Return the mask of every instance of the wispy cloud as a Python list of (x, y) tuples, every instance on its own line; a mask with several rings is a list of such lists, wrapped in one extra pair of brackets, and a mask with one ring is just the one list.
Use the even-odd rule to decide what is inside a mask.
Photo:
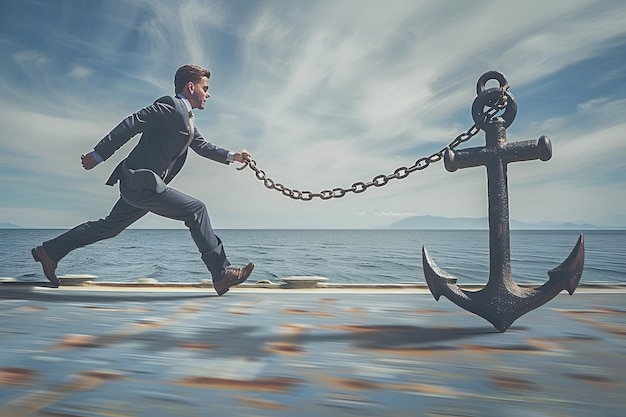
[[(80, 169), (78, 159), (125, 116), (173, 89), (172, 76), (179, 65), (192, 62), (212, 68), (212, 99), (206, 112), (198, 117), (198, 127), (213, 142), (232, 149), (249, 148), (262, 169), (278, 181), (292, 187), (316, 191), (363, 182), (439, 150), (473, 123), (470, 113), (477, 77), (491, 68), (505, 72), (512, 85), (511, 90), (518, 99), (518, 121), (509, 129), (511, 141), (547, 135), (553, 139), (554, 155), (551, 161), (513, 164), (509, 167), (511, 206), (519, 220), (581, 220), (602, 223), (625, 217), (620, 175), (626, 96), (624, 63), (618, 56), (626, 56), (626, 5), (618, 1), (573, 0), (568, 2), (518, 1), (334, 1), (297, 2), (247, 1), (162, 1), (142, 0), (52, 4), (43, 0), (5, 5), (2, 19), (13, 24), (0, 26), (0, 40), (9, 59), (0, 71), (0, 121), (4, 129), (0, 144), (3, 181), (0, 191), (12, 190), (11, 207), (32, 205), (34, 201), (21, 198), (14, 178), (29, 178), (55, 192), (66, 202), (84, 195), (106, 201), (69, 217), (83, 222), (95, 211), (104, 215), (116, 194), (99, 187), (115, 162), (126, 155), (125, 147), (108, 163), (86, 173)], [(440, 164), (389, 185), (331, 202), (295, 202), (269, 191), (246, 170), (242, 173), (192, 157), (174, 185), (207, 201), (219, 227), (249, 227), (362, 227), (383, 225), (392, 215), (354, 215), (354, 213), (412, 213), (472, 217), (485, 216), (485, 170), (478, 168), (448, 174)], [(564, 204), (560, 195), (575, 196), (582, 194), (595, 203)], [(38, 19), (31, 11), (38, 8), (59, 19)], [(18, 223), (0, 203), (0, 220)], [(482, 133), (465, 146), (481, 146)]]
[(22, 51), (15, 53), (13, 57), (17, 64), (23, 69), (30, 69), (34, 66), (41, 66), (47, 63), (48, 61), (47, 57), (41, 52), (33, 49), (34, 50), (28, 50)]
[(93, 70), (84, 66), (78, 65), (76, 65), (70, 70), (69, 75), (74, 78), (85, 78), (89, 77), (93, 74)]

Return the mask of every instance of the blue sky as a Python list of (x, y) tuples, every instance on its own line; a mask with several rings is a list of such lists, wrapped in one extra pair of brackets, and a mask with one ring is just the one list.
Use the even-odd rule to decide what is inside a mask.
[[(80, 154), (87, 152), (123, 118), (173, 90), (173, 74), (180, 65), (192, 62), (212, 69), (211, 98), (205, 111), (196, 113), (196, 125), (210, 141), (234, 151), (246, 147), (266, 174), (289, 187), (314, 191), (343, 187), (384, 174), (436, 152), (472, 125), (471, 108), (479, 75), (491, 69), (505, 73), (518, 104), (517, 118), (507, 132), (508, 142), (550, 136), (553, 148), (552, 160), (515, 163), (508, 166), (510, 217), (524, 222), (557, 221), (626, 226), (626, 24), (626, 2), (581, 0), (557, 1), (367, 1), (207, 1), (111, 0), (103, 1), (11, 0), (0, 3), (0, 221), (31, 227), (68, 227), (105, 216), (118, 197), (117, 189), (103, 185), (111, 170), (133, 148), (136, 138), (91, 172), (81, 169)], [(482, 217), (487, 215), (486, 174), (482, 166), (448, 173), (441, 162), (384, 187), (330, 201), (297, 202), (264, 188), (250, 170), (241, 171), (192, 155), (172, 186), (206, 201), (215, 228), (362, 228), (383, 226), (411, 215)], [(135, 227), (182, 227), (178, 223), (149, 214)], [(481, 133), (460, 148), (485, 145)]]

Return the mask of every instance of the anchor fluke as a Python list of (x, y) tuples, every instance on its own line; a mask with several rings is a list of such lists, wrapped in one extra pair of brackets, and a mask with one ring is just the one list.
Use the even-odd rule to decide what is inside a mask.
[(438, 301), (441, 295), (445, 295), (446, 290), (450, 289), (449, 285), (456, 285), (457, 278), (451, 275), (445, 271), (437, 267), (437, 266), (430, 257), (424, 245), (422, 248), (422, 259), (426, 282), (434, 298)]
[(567, 290), (570, 295), (572, 295), (577, 287), (582, 275), (584, 262), (584, 238), (581, 233), (575, 246), (566, 260), (558, 266), (548, 272), (550, 278), (549, 282), (562, 282), (565, 284), (563, 289)]

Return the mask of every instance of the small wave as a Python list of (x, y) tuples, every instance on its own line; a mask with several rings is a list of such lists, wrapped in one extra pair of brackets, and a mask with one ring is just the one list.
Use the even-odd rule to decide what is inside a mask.
[(358, 264), (359, 267), (367, 268), (371, 268), (375, 269), (376, 268), (380, 268), (380, 265), (369, 263), (367, 262), (363, 262)]

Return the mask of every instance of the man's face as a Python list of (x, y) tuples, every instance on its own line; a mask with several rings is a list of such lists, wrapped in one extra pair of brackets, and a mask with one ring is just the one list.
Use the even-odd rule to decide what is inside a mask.
[(210, 96), (208, 91), (209, 89), (208, 77), (202, 77), (198, 82), (194, 83), (189, 83), (187, 88), (189, 94), (187, 98), (194, 109), (205, 109), (206, 101)]

